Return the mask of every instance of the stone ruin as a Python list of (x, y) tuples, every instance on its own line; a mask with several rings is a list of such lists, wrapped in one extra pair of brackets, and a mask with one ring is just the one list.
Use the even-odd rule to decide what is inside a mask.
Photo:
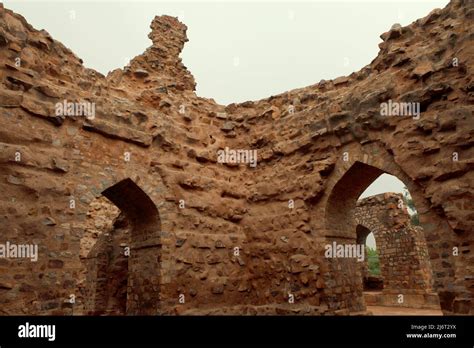
[[(421, 227), (413, 225), (401, 194), (386, 193), (358, 200), (355, 212), (357, 243), (365, 245), (367, 236), (372, 232), (375, 239), (381, 271), (381, 293), (365, 293), (366, 305), (401, 306), (415, 308), (430, 308), (435, 309), (439, 308), (439, 302), (436, 293), (432, 291), (433, 279), (427, 244)], [(370, 277), (367, 267), (367, 257), (361, 267), (361, 277), (364, 282), (368, 282)], [(364, 289), (369, 287), (364, 283)]]
[[(151, 46), (124, 67), (104, 75), (83, 66), (81, 59), (45, 31), (36, 30), (21, 16), (0, 5), (0, 192), (0, 244), (38, 246), (37, 260), (0, 256), (0, 313), (4, 315), (139, 314), (275, 314), (338, 315), (367, 313), (360, 264), (355, 258), (325, 258), (324, 246), (334, 242), (345, 245), (357, 243), (357, 198), (382, 173), (390, 173), (404, 182), (416, 205), (422, 231), (404, 226), (404, 216), (383, 212), (400, 227), (399, 238), (392, 241), (383, 229), (377, 232), (380, 243), (396, 243), (380, 256), (394, 261), (417, 260), (412, 269), (383, 268), (385, 287), (393, 294), (411, 290), (435, 293), (444, 314), (474, 314), (474, 190), (474, 82), (472, 77), (474, 52), (474, 9), (470, 0), (455, 0), (406, 27), (396, 25), (382, 35), (378, 57), (356, 73), (262, 99), (224, 106), (195, 94), (195, 79), (178, 58), (186, 40), (186, 26), (170, 16), (156, 16), (151, 25)], [(253, 167), (230, 158), (224, 163), (218, 160), (218, 151), (225, 149), (257, 151), (258, 164)], [(419, 106), (419, 113), (406, 115), (391, 106)], [(362, 215), (359, 226), (374, 228), (369, 217)], [(432, 272), (427, 271), (426, 249)], [(417, 243), (424, 237), (427, 249)], [(383, 104), (390, 112), (380, 112)]]

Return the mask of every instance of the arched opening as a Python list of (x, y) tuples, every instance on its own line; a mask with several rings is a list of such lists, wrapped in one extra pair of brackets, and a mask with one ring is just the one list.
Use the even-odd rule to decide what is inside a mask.
[[(433, 291), (433, 279), (426, 241), (421, 227), (412, 225), (412, 219), (407, 208), (407, 198), (401, 193), (384, 193), (359, 200), (364, 191), (385, 172), (379, 168), (357, 161), (346, 171), (334, 186), (327, 200), (326, 217), (326, 237), (329, 241), (344, 244), (355, 244), (364, 248), (366, 253), (364, 262), (358, 264), (356, 259), (337, 260), (332, 267), (336, 269), (343, 269), (344, 277), (342, 284), (352, 289), (354, 296), (366, 290), (378, 290), (379, 298), (367, 297), (364, 292), (365, 304), (370, 305), (416, 308), (439, 309), (438, 295)], [(376, 257), (379, 262), (380, 275), (378, 279), (369, 277), (369, 262), (376, 264)], [(372, 231), (377, 248), (371, 252), (366, 247), (367, 238)], [(352, 269), (357, 269), (358, 272), (350, 274)], [(354, 311), (361, 310), (356, 304)], [(410, 201), (414, 212), (414, 202)]]
[(353, 218), (358, 199), (368, 186), (378, 178), (384, 172), (377, 168), (357, 161), (349, 168), (334, 187), (328, 199), (326, 212), (327, 230), (332, 232), (328, 237), (337, 237), (354, 239), (354, 232), (356, 229), (356, 224)]
[(115, 204), (130, 222), (131, 228), (128, 269), (129, 273), (127, 291), (127, 299), (126, 314), (131, 315), (158, 315), (160, 300), (161, 242), (161, 225), (158, 211), (155, 205), (148, 195), (130, 179), (126, 178), (101, 193)]
[(383, 279), (381, 275), (379, 257), (376, 246), (376, 241), (373, 233), (365, 226), (358, 224), (356, 228), (356, 243), (364, 246), (366, 256), (364, 262), (360, 263), (363, 286), (364, 291), (375, 291), (383, 289)]
[(125, 179), (110, 187), (102, 192), (103, 196), (95, 199), (91, 205), (91, 214), (90, 226), (81, 240), (81, 252), (84, 256), (86, 274), (82, 291), (84, 299), (84, 311), (89, 314), (100, 315), (156, 315), (159, 310), (161, 249), (160, 236), (161, 231), (158, 211), (155, 205), (145, 192), (130, 179)]

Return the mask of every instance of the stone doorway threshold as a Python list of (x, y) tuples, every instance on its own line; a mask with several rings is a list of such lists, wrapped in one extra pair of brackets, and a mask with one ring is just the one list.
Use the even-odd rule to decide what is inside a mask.
[(378, 306), (367, 306), (367, 312), (371, 312), (375, 316), (435, 316), (442, 316), (443, 314), (441, 310), (435, 309), (424, 309), (412, 308), (400, 307)]

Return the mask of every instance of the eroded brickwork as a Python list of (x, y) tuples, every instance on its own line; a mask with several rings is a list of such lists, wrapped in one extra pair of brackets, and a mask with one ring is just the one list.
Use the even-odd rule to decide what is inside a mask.
[(384, 284), (384, 289), (390, 289), (395, 291), (403, 289), (413, 289), (432, 290), (432, 274), (427, 247), (422, 228), (411, 224), (409, 215), (401, 194), (387, 193), (358, 200), (355, 215), (356, 223), (366, 228), (357, 236), (358, 242), (365, 245), (366, 231), (374, 233)]
[[(151, 25), (151, 46), (123, 69), (118, 69), (105, 76), (83, 66), (80, 58), (44, 31), (33, 29), (24, 18), (0, 6), (0, 192), (0, 243), (31, 243), (39, 246), (38, 262), (7, 257), (0, 259), (0, 310), (2, 314), (43, 314), (104, 313), (123, 310), (123, 254), (116, 251), (130, 246), (125, 311), (130, 314), (232, 313), (237, 314), (347, 314), (366, 310), (357, 260), (324, 258), (324, 245), (333, 242), (356, 242), (354, 215), (358, 196), (383, 172), (397, 176), (409, 188), (419, 212), (433, 270), (433, 285), (445, 313), (473, 314), (473, 201), (473, 83), (472, 76), (474, 11), (468, 0), (455, 1), (406, 27), (395, 26), (382, 36), (379, 55), (359, 72), (261, 100), (223, 106), (194, 94), (195, 81), (178, 58), (186, 40), (186, 26), (170, 16), (155, 17)], [(92, 201), (105, 196), (122, 211), (127, 227), (123, 235), (104, 230), (87, 256), (80, 254), (92, 239), (88, 223)], [(217, 151), (224, 148), (258, 150), (258, 165), (254, 168), (245, 164), (217, 163)], [(389, 101), (421, 103), (421, 117), (380, 116), (380, 104)], [(66, 101), (95, 103), (95, 118), (58, 115), (56, 105)], [(108, 233), (113, 240), (104, 263), (103, 250), (97, 244)], [(105, 298), (114, 298), (115, 304), (105, 302)], [(110, 279), (118, 281), (107, 288)], [(70, 304), (71, 294), (78, 300)]]
[[(357, 239), (357, 243), (365, 245), (367, 235), (372, 232), (375, 238), (376, 247), (378, 254), (383, 285), (381, 293), (365, 294), (366, 304), (377, 305), (385, 305), (424, 308), (439, 308), (439, 300), (433, 289), (433, 277), (428, 250), (422, 227), (412, 225), (408, 211), (401, 194), (385, 193), (363, 199), (358, 201), (355, 213)], [(362, 279), (368, 281), (367, 259), (362, 265)]]

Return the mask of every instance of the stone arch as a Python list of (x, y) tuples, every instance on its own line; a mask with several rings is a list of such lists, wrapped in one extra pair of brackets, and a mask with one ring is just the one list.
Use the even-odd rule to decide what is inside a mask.
[(364, 225), (359, 223), (356, 227), (356, 243), (359, 244), (364, 244), (365, 246), (367, 236), (371, 233), (371, 229), (370, 229)]
[(352, 239), (355, 238), (353, 233), (356, 229), (356, 223), (352, 216), (354, 216), (357, 200), (367, 187), (381, 175), (383, 171), (372, 166), (368, 166), (363, 163), (356, 161), (342, 177), (334, 187), (328, 199), (326, 214), (327, 233), (326, 236)]
[[(382, 234), (382, 223), (379, 219), (379, 217), (374, 214), (367, 215), (359, 213), (359, 200), (356, 204), (356, 208), (354, 212), (354, 218), (356, 225), (356, 243), (366, 246), (366, 240), (369, 234), (372, 233), (376, 244), (379, 247), (378, 252), (379, 253), (378, 258), (380, 266), (380, 274), (378, 280), (370, 279), (370, 281), (377, 289), (382, 290), (384, 285), (383, 281), (386, 270), (382, 268), (382, 262), (380, 255), (380, 246), (384, 245)], [(368, 261), (367, 253), (365, 259), (361, 264), (361, 268), (364, 290), (366, 290), (366, 283), (369, 282)], [(384, 262), (383, 266), (386, 266)]]
[[(361, 245), (365, 248), (366, 244), (367, 237), (372, 233), (375, 239), (375, 233), (372, 232), (371, 229), (360, 223), (358, 223), (356, 227), (356, 244)], [(363, 289), (366, 290), (370, 287), (370, 285), (374, 284), (373, 277), (369, 279), (371, 276), (369, 273), (369, 268), (368, 255), (366, 254), (364, 262), (360, 264), (363, 283)], [(383, 288), (383, 281), (381, 277), (377, 283), (377, 289)], [(370, 279), (370, 284), (368, 283)], [(377, 240), (376, 243), (377, 245)]]
[[(452, 256), (453, 247), (459, 243), (454, 232), (445, 219), (437, 214), (423, 195), (423, 191), (401, 168), (395, 161), (394, 155), (379, 143), (368, 143), (364, 145), (356, 144), (349, 144), (342, 148), (332, 176), (328, 180), (328, 192), (322, 199), (322, 203), (325, 208), (325, 217), (324, 221), (313, 223), (314, 227), (319, 228), (323, 231), (326, 242), (338, 241), (344, 243), (355, 243), (356, 239), (355, 233), (356, 225), (352, 218), (358, 197), (375, 179), (383, 173), (387, 173), (395, 176), (403, 182), (410, 192), (419, 214), (421, 227), (423, 228), (434, 273), (434, 289), (439, 295), (442, 310), (446, 314), (456, 312), (456, 297), (461, 300), (470, 294), (462, 284), (461, 280), (457, 281), (455, 273), (457, 260)], [(344, 269), (344, 285), (357, 295), (361, 292), (361, 286), (360, 277), (350, 273), (358, 268), (354, 263), (337, 260), (331, 260), (330, 270)], [(359, 301), (351, 310), (357, 310), (363, 301)], [(455, 282), (461, 286), (454, 287)]]
[(130, 253), (128, 265), (128, 277), (127, 294), (126, 313), (130, 315), (155, 315), (159, 312), (160, 296), (161, 242), (161, 222), (157, 207), (147, 194), (132, 180), (127, 178), (104, 190), (102, 194), (117, 206), (129, 221), (131, 226), (130, 241)]
[(385, 280), (386, 290), (398, 291), (404, 289), (428, 291), (432, 290), (432, 274), (431, 267), (427, 253), (427, 248), (422, 228), (412, 225), (408, 211), (403, 204), (403, 198), (401, 194), (388, 192), (358, 200), (354, 218), (357, 225), (356, 233), (359, 240), (362, 228), (372, 231), (378, 247), (382, 276)]

